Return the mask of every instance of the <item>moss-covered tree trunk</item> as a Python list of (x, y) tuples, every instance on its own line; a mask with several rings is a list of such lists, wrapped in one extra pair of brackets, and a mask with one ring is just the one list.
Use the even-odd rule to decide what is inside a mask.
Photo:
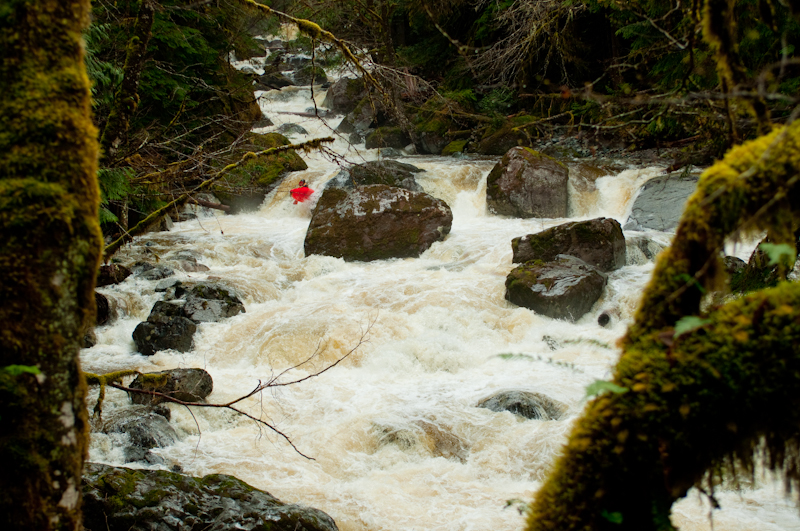
[(89, 17), (89, 0), (31, 0), (0, 3), (0, 268), (0, 436), (0, 528), (7, 530), (80, 530), (80, 477), (87, 441), (87, 417), (84, 403), (85, 383), (79, 370), (78, 351), (84, 325), (94, 321), (94, 280), (100, 257), (101, 237), (97, 219), (98, 202), (96, 133), (90, 118), (89, 85), (84, 66), (81, 33)]
[(671, 530), (670, 506), (694, 485), (710, 487), (716, 475), (737, 463), (750, 470), (760, 457), (797, 487), (800, 476), (800, 284), (786, 281), (771, 289), (755, 292), (702, 314), (700, 309), (703, 294), (722, 285), (726, 275), (721, 259), (725, 237), (739, 230), (769, 230), (773, 241), (793, 246), (800, 213), (800, 121), (734, 149), (701, 176), (696, 193), (690, 198), (671, 247), (661, 254), (633, 324), (622, 342), (623, 351), (612, 381), (626, 392), (608, 393), (593, 400), (574, 427), (564, 451), (531, 507), (527, 530)]

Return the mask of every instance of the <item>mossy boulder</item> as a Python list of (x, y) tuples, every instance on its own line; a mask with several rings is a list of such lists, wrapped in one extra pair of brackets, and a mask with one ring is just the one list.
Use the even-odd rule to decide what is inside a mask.
[(530, 140), (523, 130), (517, 128), (524, 124), (526, 120), (530, 121), (530, 117), (520, 117), (514, 120), (509, 120), (502, 123), (498, 128), (489, 128), (480, 141), (475, 147), (477, 153), (488, 155), (503, 155), (511, 149), (518, 146), (528, 147), (531, 145)]
[[(236, 214), (242, 212), (256, 210), (261, 206), (266, 195), (276, 187), (288, 172), (304, 170), (308, 168), (307, 164), (294, 150), (290, 150), (272, 155), (264, 156), (249, 160), (237, 168), (231, 171), (211, 189), (221, 203), (230, 207), (229, 214)], [(249, 137), (249, 147), (255, 152), (292, 143), (285, 136), (278, 133), (258, 134), (252, 133)]]
[(294, 70), (293, 78), (296, 85), (318, 85), (328, 83), (327, 75), (323, 67), (312, 64), (306, 64)]
[(339, 257), (349, 261), (369, 261), (381, 259), (417, 257), (435, 242), (441, 240), (449, 233), (452, 222), (452, 212), (446, 203), (427, 194), (384, 185), (368, 185), (349, 189), (333, 187), (326, 188), (314, 209), (304, 245), (306, 255), (317, 254)]
[(559, 254), (574, 256), (603, 271), (613, 271), (626, 265), (626, 243), (620, 224), (614, 219), (603, 217), (585, 221), (565, 223), (538, 233), (512, 239), (513, 263), (522, 263), (538, 260), (545, 262), (554, 261)]
[(320, 510), (296, 504), (286, 504), (266, 492), (255, 488), (232, 476), (219, 474), (197, 478), (162, 470), (135, 470), (92, 463), (86, 463), (82, 483), (84, 526), (88, 530), (161, 531), (191, 529), (223, 530), (227, 529), (285, 531), (338, 531), (333, 518)]
[(337, 114), (346, 114), (352, 112), (358, 104), (367, 94), (367, 89), (363, 78), (341, 78), (332, 84), (329, 88), (323, 101), (322, 105)]
[(422, 188), (416, 181), (415, 174), (424, 171), (415, 166), (393, 160), (383, 160), (381, 161), (372, 161), (353, 166), (347, 170), (348, 175), (346, 179), (337, 179), (332, 183), (334, 186), (342, 184), (347, 187), (379, 184), (401, 188), (415, 192), (423, 192)]
[(365, 143), (366, 149), (381, 148), (391, 148), (402, 149), (412, 142), (409, 136), (401, 127), (381, 127), (366, 134)]
[[(162, 371), (155, 373), (147, 373), (138, 375), (129, 386), (131, 388), (157, 392), (185, 402), (199, 402), (205, 399), (213, 390), (213, 380), (209, 373), (203, 369), (197, 368), (181, 368)], [(129, 397), (134, 404), (157, 405), (167, 400), (160, 396), (138, 393), (129, 393)]]
[(487, 206), (492, 213), (523, 218), (558, 218), (567, 216), (569, 196), (568, 187), (568, 169), (563, 163), (529, 148), (515, 147), (508, 151), (492, 170), (487, 179)]
[(505, 283), (506, 291), (505, 298), (516, 305), (528, 308), (540, 314), (557, 319), (575, 321), (588, 312), (601, 295), (607, 280), (606, 276), (594, 267), (572, 256), (560, 255), (555, 261), (546, 263), (532, 262), (520, 265), (509, 273)]
[(383, 125), (387, 120), (387, 114), (386, 109), (379, 97), (369, 95), (362, 98), (356, 105), (354, 109), (345, 116), (335, 130), (345, 134), (358, 133), (362, 135), (371, 127)]
[(480, 401), (476, 406), (496, 412), (506, 411), (527, 419), (538, 420), (560, 420), (565, 416), (568, 409), (566, 405), (540, 393), (518, 390), (508, 390), (498, 392), (491, 396)]
[(455, 140), (446, 145), (442, 150), (441, 153), (442, 156), (451, 156), (465, 151), (469, 140)]

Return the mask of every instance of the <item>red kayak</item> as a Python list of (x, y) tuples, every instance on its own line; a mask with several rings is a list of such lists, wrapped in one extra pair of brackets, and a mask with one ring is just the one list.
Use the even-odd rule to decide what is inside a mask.
[(303, 185), (290, 191), (291, 196), (295, 200), (294, 203), (303, 202), (307, 200), (312, 195), (314, 191), (307, 186), (309, 185)]

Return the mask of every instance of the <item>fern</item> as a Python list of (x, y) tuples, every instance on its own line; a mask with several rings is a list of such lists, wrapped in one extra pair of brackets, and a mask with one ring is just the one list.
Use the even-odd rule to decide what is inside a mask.
[(135, 172), (130, 168), (102, 168), (98, 170), (98, 179), (100, 187), (101, 195), (99, 218), (101, 224), (118, 222), (118, 218), (108, 209), (109, 202), (126, 199), (133, 190), (130, 181)]

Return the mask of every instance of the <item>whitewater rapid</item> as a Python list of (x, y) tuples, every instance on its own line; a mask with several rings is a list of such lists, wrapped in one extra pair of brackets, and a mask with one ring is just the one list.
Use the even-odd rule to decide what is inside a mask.
[[(296, 452), (281, 436), (229, 411), (170, 407), (180, 442), (155, 451), (170, 465), (178, 464), (186, 474), (229, 473), (284, 500), (318, 507), (332, 516), (342, 531), (395, 531), (399, 530), (490, 531), (522, 529), (524, 519), (507, 501), (532, 499), (585, 403), (585, 387), (596, 379), (608, 379), (619, 352), (615, 345), (630, 321), (653, 264), (627, 266), (610, 274), (606, 292), (590, 313), (574, 323), (552, 320), (504, 300), (504, 281), (512, 266), (511, 239), (571, 220), (607, 216), (625, 223), (638, 187), (664, 168), (629, 169), (599, 178), (589, 189), (572, 191), (570, 219), (516, 219), (487, 214), (485, 200), (486, 176), (497, 160), (406, 155), (398, 159), (426, 170), (416, 177), (425, 191), (448, 202), (455, 217), (450, 235), (417, 258), (351, 263), (326, 256), (304, 256), (303, 243), (313, 204), (293, 205), (287, 193), (302, 178), (319, 192), (343, 162), (317, 153), (305, 156), (310, 169), (288, 175), (257, 212), (232, 217), (201, 209), (199, 219), (176, 224), (172, 231), (143, 235), (116, 256), (125, 264), (144, 259), (170, 265), (177, 250), (192, 250), (211, 271), (200, 273), (175, 272), (179, 281), (215, 281), (234, 288), (243, 300), (247, 312), (221, 322), (199, 324), (193, 351), (182, 353), (164, 350), (149, 358), (137, 353), (130, 334), (162, 294), (154, 292), (156, 282), (130, 278), (118, 285), (98, 289), (119, 303), (119, 319), (97, 330), (98, 344), (81, 352), (85, 371), (100, 372), (129, 368), (147, 371), (189, 367), (205, 368), (215, 380), (210, 402), (226, 402), (281, 374), (280, 383), (303, 378), (348, 355), (338, 366), (300, 384), (275, 388), (243, 403), (249, 413), (267, 420), (312, 461)], [(777, 482), (766, 476), (742, 493), (719, 492), (722, 510), (713, 511), (715, 531), (800, 529), (799, 513)], [(496, 392), (511, 389), (536, 391), (568, 405), (568, 416), (560, 421), (528, 420), (475, 407), (478, 402)], [(310, 108), (309, 90), (291, 88), (262, 94), (262, 107), (275, 124), (298, 123), (310, 132), (292, 141), (328, 135), (342, 117), (322, 120), (278, 112), (305, 112)], [(708, 505), (695, 491), (673, 509), (673, 522), (685, 531), (710, 530)], [(93, 433), (89, 460), (121, 465), (125, 458), (112, 436)], [(332, 149), (351, 163), (378, 159), (381, 153), (337, 139)], [(620, 316), (603, 329), (595, 321), (603, 308), (615, 308)], [(128, 403), (123, 392), (109, 390), (106, 409)], [(654, 238), (668, 242), (669, 234), (654, 234)], [(314, 94), (319, 108), (325, 91)]]

